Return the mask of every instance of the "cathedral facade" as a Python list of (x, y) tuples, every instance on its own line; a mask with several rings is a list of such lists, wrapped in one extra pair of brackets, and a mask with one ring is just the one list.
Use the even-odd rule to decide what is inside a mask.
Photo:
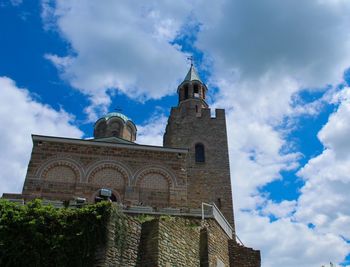
[(77, 197), (84, 198), (89, 202), (94, 202), (99, 195), (101, 189), (111, 189), (113, 200), (128, 205), (143, 205), (157, 208), (170, 207), (179, 207), (200, 208), (202, 202), (215, 203), (232, 225), (234, 221), (226, 128), (225, 113), (224, 109), (216, 109), (214, 118), (206, 101), (207, 88), (192, 65), (184, 80), (178, 87), (178, 105), (172, 108), (164, 136), (163, 147), (140, 145), (135, 143), (137, 130), (135, 124), (126, 116), (117, 112), (112, 112), (101, 118), (94, 124), (94, 139), (85, 140), (33, 135), (33, 149), (24, 185), (22, 194), (25, 199), (38, 198), (53, 200), (70, 200)]
[[(136, 143), (137, 128), (129, 118), (119, 112), (112, 112), (101, 118), (94, 124), (94, 139), (75, 139), (47, 136), (33, 135), (33, 148), (21, 196), (26, 201), (36, 198), (51, 200), (69, 201), (78, 198), (93, 203), (104, 196), (101, 192), (109, 190), (109, 200), (121, 203), (125, 207), (151, 207), (156, 211), (166, 208), (194, 210), (202, 208), (202, 203), (212, 203), (221, 212), (235, 234), (227, 136), (226, 129), (225, 110), (217, 109), (212, 113), (206, 101), (207, 88), (198, 75), (192, 64), (184, 80), (178, 87), (178, 103), (177, 107), (172, 107), (164, 135), (163, 146), (140, 145)], [(253, 266), (261, 266), (259, 262)]]

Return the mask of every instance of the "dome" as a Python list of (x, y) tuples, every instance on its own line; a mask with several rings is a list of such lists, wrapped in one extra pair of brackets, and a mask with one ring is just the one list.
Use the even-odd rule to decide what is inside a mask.
[(97, 120), (94, 126), (94, 138), (100, 138), (115, 137), (124, 139), (128, 141), (134, 142), (136, 139), (136, 135), (137, 129), (134, 123), (125, 115), (119, 112), (111, 112)]
[(131, 121), (127, 116), (121, 113), (117, 112), (111, 112), (105, 115), (105, 116), (101, 118), (101, 119), (105, 118), (103, 119), (108, 120), (113, 117), (117, 117), (121, 118), (124, 122)]

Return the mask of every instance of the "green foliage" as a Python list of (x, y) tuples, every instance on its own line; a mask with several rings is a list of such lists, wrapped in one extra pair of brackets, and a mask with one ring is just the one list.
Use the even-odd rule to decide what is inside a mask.
[(106, 231), (105, 226), (111, 207), (110, 203), (104, 202), (93, 205), (87, 205), (80, 209), (70, 208), (55, 208), (51, 206), (43, 206), (40, 200), (35, 200), (23, 206), (0, 199), (0, 266), (4, 267), (9, 266), (89, 266), (93, 265), (95, 249), (97, 245), (104, 241)]
[(141, 223), (142, 223), (154, 220), (155, 218), (156, 217), (146, 214), (142, 214), (137, 216), (136, 215), (136, 219)]
[(197, 229), (201, 227), (200, 223), (196, 222), (191, 222), (186, 226), (189, 227), (191, 229)]
[(175, 217), (168, 215), (161, 215), (160, 217), (160, 221), (161, 220), (166, 222), (173, 221), (175, 220)]
[(127, 228), (126, 217), (124, 213), (123, 213), (118, 209), (113, 209), (113, 211), (111, 215), (112, 216), (111, 220), (114, 221), (115, 225), (115, 244), (117, 249), (122, 253), (125, 247), (126, 240), (127, 234)]

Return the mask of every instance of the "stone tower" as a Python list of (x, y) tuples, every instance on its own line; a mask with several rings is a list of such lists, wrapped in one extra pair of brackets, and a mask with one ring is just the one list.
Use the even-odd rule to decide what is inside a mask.
[(211, 112), (209, 107), (205, 100), (207, 91), (207, 87), (200, 79), (192, 63), (191, 66), (184, 80), (178, 87), (178, 106), (172, 108), (164, 136), (163, 143), (164, 147), (179, 148), (189, 148), (189, 155), (187, 163), (188, 175), (188, 203), (190, 207), (199, 208), (202, 202), (214, 202), (234, 228), (234, 221), (229, 161), (227, 135), (226, 129), (225, 110), (221, 109), (215, 109), (215, 117), (211, 117)]

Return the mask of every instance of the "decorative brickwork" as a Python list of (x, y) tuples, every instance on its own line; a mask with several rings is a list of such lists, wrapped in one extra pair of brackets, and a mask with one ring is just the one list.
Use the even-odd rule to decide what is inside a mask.
[(63, 182), (70, 183), (68, 182), (74, 183), (76, 180), (76, 175), (74, 171), (71, 167), (67, 166), (53, 166), (44, 173), (43, 176), (44, 179), (50, 181), (54, 181)]
[[(168, 186), (172, 187), (177, 184), (176, 178), (163, 168), (156, 166), (148, 166), (138, 171), (135, 176), (135, 184), (140, 187), (140, 184), (144, 177), (150, 175), (156, 177), (162, 177), (161, 181), (159, 180), (163, 186), (170, 187)], [(159, 181), (155, 180), (155, 183), (152, 185), (159, 186), (155, 184)]]
[[(137, 205), (142, 203), (156, 207), (182, 207), (187, 205), (187, 181), (186, 162), (187, 150), (166, 149), (135, 145), (113, 144), (80, 140), (34, 136), (34, 146), (23, 190), (23, 195), (26, 200), (38, 197), (52, 199), (73, 199), (77, 197), (83, 197), (92, 202), (101, 188), (110, 188), (118, 200), (125, 204)], [(50, 176), (50, 180), (45, 178)]]
[(125, 183), (125, 181), (124, 183), (125, 178), (121, 172), (114, 168), (108, 167), (104, 168), (102, 168), (94, 172), (88, 179), (89, 182), (92, 183), (113, 188), (119, 188), (124, 187)]
[(163, 207), (169, 207), (169, 183), (165, 176), (161, 174), (157, 173), (148, 173), (141, 178), (138, 183), (139, 187), (140, 196), (139, 198), (141, 203), (148, 206)]
[(79, 182), (80, 178), (80, 173), (78, 167), (70, 161), (59, 159), (49, 162), (41, 168), (39, 176), (42, 179), (50, 181), (59, 182), (74, 183), (78, 180)]

